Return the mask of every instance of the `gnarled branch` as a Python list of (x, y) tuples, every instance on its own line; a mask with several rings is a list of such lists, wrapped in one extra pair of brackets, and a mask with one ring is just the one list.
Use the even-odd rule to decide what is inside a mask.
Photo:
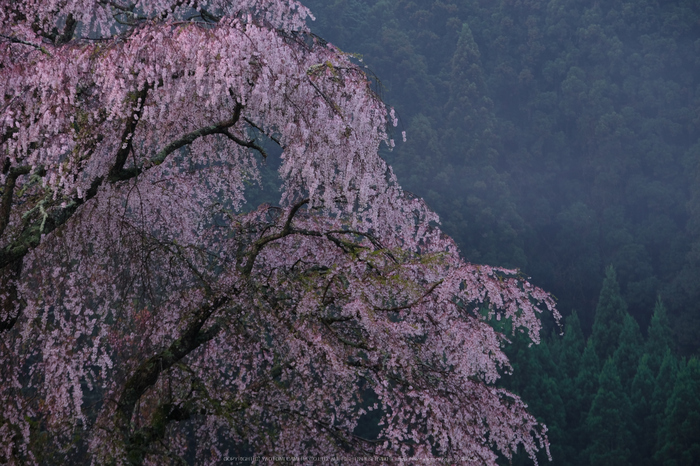
[(156, 383), (160, 375), (202, 345), (214, 338), (222, 328), (216, 324), (203, 332), (202, 330), (209, 317), (229, 301), (228, 297), (222, 296), (215, 299), (211, 304), (200, 309), (197, 316), (186, 328), (182, 335), (167, 348), (140, 364), (128, 379), (119, 397), (118, 402), (116, 423), (127, 441), (127, 449), (129, 448), (131, 425), (131, 420), (137, 403), (150, 387)]

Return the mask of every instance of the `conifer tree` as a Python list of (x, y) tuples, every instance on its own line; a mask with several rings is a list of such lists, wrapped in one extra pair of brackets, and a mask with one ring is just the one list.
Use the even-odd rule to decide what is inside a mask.
[(629, 395), (633, 379), (634, 379), (642, 352), (643, 344), (643, 340), (636, 320), (630, 315), (627, 312), (624, 317), (623, 325), (619, 340), (619, 347), (614, 351), (613, 359), (625, 393)]
[(695, 465), (700, 464), (700, 396), (700, 360), (692, 358), (679, 372), (671, 395), (666, 406), (664, 423), (659, 433), (659, 444), (655, 459), (665, 466), (672, 466)]
[(490, 159), (496, 140), (496, 135), (494, 130), (495, 118), (493, 114), (493, 103), (487, 95), (484, 74), (482, 69), (480, 52), (468, 23), (463, 23), (457, 46), (451, 61), (450, 97), (447, 103), (448, 120), (455, 122), (447, 132), (447, 138), (453, 150), (459, 150), (465, 158), (473, 163), (477, 160)]
[(653, 458), (661, 426), (664, 421), (664, 415), (666, 404), (672, 388), (675, 375), (675, 359), (671, 351), (672, 341), (671, 331), (665, 307), (659, 297), (656, 303), (645, 341), (643, 354), (640, 358), (636, 373), (632, 382), (630, 398), (632, 405), (634, 424), (634, 433), (638, 446), (633, 453), (633, 463), (644, 466), (657, 464)]
[(650, 369), (649, 354), (644, 353), (641, 358), (632, 384), (630, 401), (632, 406), (633, 426), (633, 431), (638, 447), (632, 453), (632, 461), (640, 466), (653, 466), (653, 455), (656, 442), (658, 427), (658, 419), (652, 415), (651, 405), (656, 381), (655, 373)]
[(580, 405), (577, 396), (576, 380), (581, 368), (582, 355), (586, 347), (586, 343), (577, 313), (573, 311), (566, 319), (563, 338), (554, 338), (553, 357), (557, 364), (556, 381), (559, 394), (564, 403), (564, 411), (565, 417), (564, 424), (566, 428), (563, 434), (562, 444), (558, 450), (562, 452), (555, 456), (557, 463), (565, 465), (577, 464), (578, 450), (574, 447), (579, 436), (577, 430), (581, 423), (581, 414), (584, 410)]
[(649, 355), (649, 367), (655, 375), (659, 370), (666, 354), (669, 349), (673, 351), (673, 341), (672, 332), (665, 306), (659, 297), (656, 302), (649, 327), (644, 349), (644, 353)]
[(575, 380), (575, 394), (572, 411), (574, 418), (573, 427), (570, 433), (573, 437), (573, 444), (575, 451), (579, 452), (579, 460), (575, 464), (587, 464), (584, 458), (580, 457), (580, 453), (589, 445), (590, 433), (585, 426), (585, 422), (593, 400), (598, 390), (599, 385), (600, 363), (597, 356), (591, 339), (589, 338), (581, 359), (580, 369)]
[(580, 366), (583, 353), (586, 347), (586, 340), (583, 333), (577, 311), (573, 311), (570, 315), (566, 317), (563, 334), (561, 338), (555, 338), (552, 351), (554, 357), (562, 380), (566, 380), (573, 381), (578, 373)]
[(682, 367), (682, 362), (669, 350), (667, 350), (655, 379), (653, 391), (650, 404), (650, 418), (649, 423), (656, 427), (655, 434), (656, 439), (655, 446), (656, 451), (660, 450), (663, 446), (663, 439), (661, 438), (659, 428), (666, 422), (666, 408), (670, 397), (674, 389), (676, 379)]
[(599, 379), (599, 387), (592, 404), (586, 420), (586, 427), (590, 435), (591, 443), (585, 451), (590, 460), (590, 464), (598, 466), (619, 466), (629, 463), (634, 443), (630, 429), (631, 419), (631, 409), (629, 399), (624, 392), (613, 359), (609, 358), (602, 369)]
[[(504, 378), (504, 385), (510, 390), (519, 395), (528, 406), (532, 414), (548, 426), (548, 435), (552, 447), (551, 454), (559, 461), (566, 459), (566, 451), (561, 447), (565, 444), (566, 422), (565, 409), (563, 399), (559, 392), (559, 370), (550, 351), (550, 345), (545, 338), (536, 347), (529, 347), (529, 342), (522, 335), (518, 335), (507, 353), (512, 362), (513, 374)], [(531, 460), (525, 455), (520, 455), (514, 459), (513, 465), (522, 465), (531, 464)], [(539, 454), (540, 459), (546, 461), (547, 457)]]
[(596, 308), (591, 338), (597, 355), (600, 361), (606, 361), (608, 357), (612, 356), (618, 346), (618, 343), (623, 324), (624, 317), (626, 313), (626, 304), (621, 296), (619, 286), (614, 268), (610, 265), (606, 270), (606, 275)]

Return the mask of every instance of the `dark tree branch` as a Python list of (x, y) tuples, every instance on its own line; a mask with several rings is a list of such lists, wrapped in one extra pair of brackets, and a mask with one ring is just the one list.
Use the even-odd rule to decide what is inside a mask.
[(356, 343), (347, 339), (342, 336), (336, 331), (331, 326), (331, 322), (326, 319), (321, 319), (321, 323), (326, 327), (328, 331), (342, 343), (348, 346), (358, 349), (362, 349), (368, 351), (374, 351), (374, 348), (369, 347), (364, 341)]
[(241, 112), (243, 107), (241, 104), (236, 104), (233, 115), (230, 119), (200, 129), (189, 133), (174, 141), (169, 144), (155, 155), (143, 168), (149, 168), (156, 165), (159, 165), (164, 162), (168, 155), (184, 146), (189, 145), (197, 139), (204, 136), (215, 134), (224, 134), (224, 131), (233, 126), (239, 121)]
[(412, 302), (402, 306), (398, 306), (390, 308), (383, 308), (377, 307), (373, 308), (377, 311), (392, 312), (397, 312), (403, 310), (408, 309), (415, 306), (432, 293), (439, 285), (443, 283), (443, 280), (439, 280), (433, 284), (426, 290), (424, 294)]
[(93, 181), (92, 185), (83, 198), (76, 197), (65, 205), (65, 207), (48, 210), (46, 216), (41, 222), (34, 222), (28, 223), (19, 235), (9, 244), (0, 250), (0, 269), (4, 268), (8, 265), (20, 260), (31, 250), (37, 247), (41, 242), (41, 238), (42, 234), (49, 234), (59, 227), (66, 223), (81, 205), (95, 196), (99, 187), (103, 183), (103, 178), (99, 177)]
[(349, 252), (359, 249), (366, 248), (350, 241), (344, 241), (332, 235), (354, 235), (366, 238), (371, 242), (375, 249), (375, 251), (382, 251), (395, 263), (399, 263), (395, 256), (380, 243), (373, 235), (354, 230), (330, 230), (322, 234), (318, 232), (299, 229), (295, 229), (293, 233), (309, 236), (325, 237), (345, 252)]
[(279, 139), (271, 135), (269, 135), (258, 125), (251, 120), (247, 118), (243, 119), (250, 125), (268, 137), (279, 146), (283, 148), (284, 148)]
[(51, 57), (54, 57), (51, 53), (42, 46), (10, 36), (5, 35), (0, 33), (0, 37), (1, 37), (13, 43), (16, 43), (32, 47)]
[(136, 103), (131, 116), (128, 120), (121, 137), (121, 145), (115, 157), (115, 162), (108, 175), (108, 180), (118, 180), (120, 175), (124, 170), (123, 168), (132, 149), (133, 145), (133, 138), (136, 127), (141, 117), (148, 92), (151, 86), (146, 84), (142, 90), (135, 94), (134, 99)]
[(116, 423), (127, 442), (127, 451), (131, 438), (131, 422), (136, 405), (149, 388), (155, 384), (162, 373), (168, 370), (179, 361), (207, 342), (214, 338), (222, 328), (217, 324), (204, 331), (201, 330), (210, 316), (228, 302), (228, 297), (219, 297), (211, 304), (201, 309), (195, 318), (186, 328), (180, 338), (176, 340), (166, 349), (148, 359), (138, 366), (127, 381), (120, 395), (117, 404)]
[(232, 134), (226, 130), (220, 132), (233, 141), (242, 146), (247, 147), (253, 149), (257, 151), (261, 154), (263, 158), (267, 159), (267, 154), (265, 150), (260, 146), (253, 141), (246, 141), (239, 138)]
[(265, 245), (271, 242), (282, 238), (292, 233), (291, 223), (298, 210), (304, 205), (306, 204), (311, 200), (307, 198), (300, 201), (292, 207), (288, 215), (282, 230), (277, 233), (262, 237), (250, 246), (250, 251), (245, 255), (249, 258), (241, 269), (241, 272), (248, 277), (252, 271), (255, 261), (259, 253)]

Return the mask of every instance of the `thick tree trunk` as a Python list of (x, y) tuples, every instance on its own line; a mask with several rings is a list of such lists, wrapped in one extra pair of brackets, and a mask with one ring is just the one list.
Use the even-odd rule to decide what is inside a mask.
[(143, 464), (149, 444), (161, 438), (164, 434), (164, 428), (167, 423), (173, 420), (182, 420), (188, 418), (188, 413), (170, 405), (161, 405), (156, 416), (160, 419), (159, 426), (154, 425), (133, 431), (131, 422), (136, 405), (149, 388), (155, 384), (160, 376), (183, 358), (216, 336), (220, 329), (217, 324), (204, 331), (202, 330), (209, 317), (229, 300), (225, 297), (219, 297), (211, 305), (201, 309), (197, 316), (186, 328), (180, 338), (175, 341), (166, 349), (148, 359), (138, 366), (132, 375), (127, 381), (119, 399), (115, 421), (117, 429), (123, 435), (128, 459), (131, 464), (136, 465)]

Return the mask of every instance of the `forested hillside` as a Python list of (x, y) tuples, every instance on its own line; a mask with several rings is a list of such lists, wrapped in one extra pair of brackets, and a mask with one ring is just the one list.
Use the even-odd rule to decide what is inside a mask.
[(666, 304), (679, 350), (686, 355), (697, 351), (700, 337), (700, 200), (698, 167), (700, 143), (700, 4), (693, 0), (664, 1), (648, 0), (592, 2), (575, 0), (532, 0), (518, 1), (438, 0), (434, 1), (312, 0), (307, 2), (317, 18), (313, 30), (345, 51), (359, 54), (381, 82), (382, 98), (395, 107), (409, 139), (388, 156), (403, 186), (426, 198), (441, 217), (445, 231), (457, 240), (467, 260), (520, 268), (538, 284), (554, 293), (565, 316), (576, 309), (585, 335), (589, 333), (605, 266), (614, 265), (630, 313), (644, 329), (648, 326), (658, 294)]
[(456, 239), (468, 261), (520, 268), (534, 283), (554, 293), (566, 318), (562, 336), (555, 325), (539, 346), (526, 350), (526, 342), (517, 342), (511, 355), (516, 374), (504, 380), (549, 427), (555, 465), (675, 465), (700, 463), (700, 364), (697, 358), (700, 342), (700, 3), (694, 0), (660, 1), (498, 0), (311, 0), (306, 2), (317, 17), (313, 30), (345, 51), (360, 55), (365, 65), (377, 76), (382, 97), (395, 107), (408, 140), (386, 155), (404, 187), (425, 198), (440, 215), (445, 231)]
[[(627, 311), (627, 305), (621, 294), (614, 269), (609, 267), (599, 295), (591, 336), (585, 338), (578, 314), (574, 311), (566, 320), (563, 336), (553, 333), (538, 346), (528, 347), (526, 340), (518, 341), (510, 353), (514, 368), (513, 376), (505, 376), (504, 385), (522, 396), (536, 416), (548, 424), (554, 464), (574, 466), (594, 465), (629, 466), (649, 465), (696, 465), (700, 460), (700, 399), (696, 396), (700, 389), (700, 365), (697, 358), (686, 359), (677, 357), (665, 304), (659, 300), (654, 306), (651, 321), (644, 335), (636, 321)], [(512, 463), (520, 465), (531, 464), (522, 454)]]

